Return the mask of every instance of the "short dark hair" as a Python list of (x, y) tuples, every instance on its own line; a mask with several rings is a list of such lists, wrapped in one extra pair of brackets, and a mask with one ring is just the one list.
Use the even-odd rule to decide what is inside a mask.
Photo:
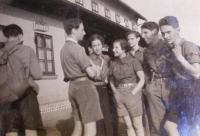
[(159, 24), (160, 27), (164, 25), (169, 25), (173, 27), (174, 28), (178, 28), (179, 27), (179, 23), (176, 17), (172, 16), (165, 16), (165, 17), (160, 19)]
[(113, 44), (116, 43), (120, 43), (120, 45), (123, 51), (124, 50), (126, 51), (124, 52), (129, 52), (130, 51), (130, 47), (127, 41), (128, 40), (122, 39), (118, 39), (114, 41)]
[(3, 34), (6, 35), (4, 36), (8, 38), (13, 36), (14, 37), (18, 36), (20, 34), (24, 35), (23, 34), (23, 30), (21, 29), (22, 28), (15, 24), (11, 24), (6, 26), (3, 28)]
[(141, 38), (141, 36), (139, 32), (137, 31), (131, 31), (129, 32), (128, 32), (126, 36), (128, 37), (129, 35), (134, 34), (136, 38)]
[(71, 34), (73, 28), (76, 29), (78, 29), (81, 23), (83, 23), (81, 19), (77, 18), (69, 18), (71, 19), (66, 19), (68, 20), (64, 21), (63, 26), (64, 24), (64, 29), (67, 34)]
[(144, 22), (141, 27), (143, 29), (147, 29), (152, 31), (152, 30), (156, 29), (158, 33), (159, 31), (159, 27), (157, 23), (152, 21), (147, 21), (149, 22)]
[(96, 39), (100, 40), (103, 45), (104, 43), (104, 39), (101, 35), (97, 34), (94, 34), (90, 36), (88, 40), (88, 46), (90, 46), (91, 48), (92, 44), (91, 46), (92, 41), (96, 40)]
[[(137, 31), (131, 31), (127, 33), (127, 37), (132, 34), (134, 34), (136, 38), (140, 38), (139, 42), (139, 46), (144, 47), (146, 47), (147, 46), (145, 41), (144, 38), (142, 38), (141, 34)], [(131, 51), (131, 46), (130, 49)], [(130, 46), (130, 45), (129, 44), (129, 46)]]

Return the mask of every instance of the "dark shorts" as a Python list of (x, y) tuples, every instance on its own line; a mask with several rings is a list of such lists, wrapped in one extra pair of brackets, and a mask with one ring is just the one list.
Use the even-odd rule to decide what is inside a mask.
[(8, 103), (10, 104), (7, 104), (0, 106), (0, 128), (2, 133), (11, 132), (15, 132), (19, 130), (20, 124), (20, 118), (21, 120), (18, 110), (12, 107), (12, 104)]
[(87, 79), (83, 81), (71, 81), (69, 87), (69, 99), (71, 103), (73, 111), (73, 115), (75, 120), (81, 121), (84, 123), (95, 122), (98, 120), (103, 119), (103, 115), (100, 106), (99, 97), (95, 86), (93, 84), (89, 79)]
[(119, 118), (120, 117), (129, 115), (131, 117), (135, 117), (139, 116), (143, 114), (143, 110), (142, 97), (142, 92), (139, 92), (134, 95), (132, 93), (132, 89), (134, 88), (130, 87), (125, 87), (127, 88), (118, 88), (116, 93), (115, 91), (114, 94), (116, 102), (116, 106)]
[(181, 80), (183, 81), (175, 81), (177, 82), (177, 86), (171, 95), (171, 99), (170, 102), (171, 102), (169, 111), (167, 113), (167, 120), (177, 123), (182, 123), (181, 121), (184, 119), (186, 119), (189, 125), (197, 124), (195, 123), (200, 117), (200, 95), (200, 81), (197, 80), (193, 81), (187, 81)]
[(18, 131), (20, 129), (24, 130), (25, 129), (29, 129), (34, 130), (43, 129), (42, 121), (38, 103), (37, 96), (36, 92), (30, 87), (26, 90), (25, 96), (20, 99), (10, 104), (4, 106), (4, 110), (2, 116), (3, 117), (2, 121), (1, 121), (5, 131), (8, 132)]

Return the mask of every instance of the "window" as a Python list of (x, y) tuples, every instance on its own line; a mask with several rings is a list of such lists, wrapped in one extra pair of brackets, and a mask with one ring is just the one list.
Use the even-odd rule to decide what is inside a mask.
[(54, 76), (55, 74), (55, 66), (53, 50), (53, 43), (52, 36), (47, 35), (39, 33), (35, 33), (36, 52), (39, 62), (41, 68), (44, 75), (49, 76)]
[(134, 22), (132, 22), (132, 30), (137, 30), (137, 24)]
[(109, 19), (111, 18), (110, 10), (106, 8), (105, 9), (105, 17)]
[(75, 0), (75, 4), (76, 3), (80, 5), (83, 6), (83, 0)]
[(92, 2), (92, 11), (96, 13), (100, 12), (99, 11), (99, 8), (97, 3), (93, 1)]
[(124, 19), (125, 27), (127, 27), (128, 29), (129, 25), (128, 19)]
[(1, 25), (0, 26), (0, 31), (2, 31), (5, 26)]
[(120, 24), (120, 15), (118, 14), (115, 15), (116, 21), (116, 22)]

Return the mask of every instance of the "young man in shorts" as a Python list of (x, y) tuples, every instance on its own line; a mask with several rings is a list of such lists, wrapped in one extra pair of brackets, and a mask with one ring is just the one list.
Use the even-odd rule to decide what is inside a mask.
[(80, 19), (74, 18), (73, 18), (66, 20), (64, 23), (64, 28), (67, 35), (67, 39), (64, 46), (62, 47), (60, 56), (61, 58), (61, 64), (63, 69), (64, 75), (64, 80), (70, 82), (69, 85), (69, 99), (71, 103), (73, 111), (73, 114), (75, 122), (75, 126), (73, 131), (72, 136), (82, 136), (82, 124), (84, 128), (84, 132), (83, 136), (96, 136), (96, 121), (97, 121), (104, 118), (103, 117), (100, 106), (98, 94), (96, 89), (93, 83), (89, 78), (94, 78), (100, 73), (96, 71), (89, 58), (86, 54), (84, 48), (80, 46), (78, 42), (84, 38), (85, 32), (83, 23)]
[[(171, 101), (170, 108), (167, 114), (167, 120), (165, 124), (165, 128), (170, 136), (178, 136), (183, 134), (189, 136), (200, 136), (200, 131), (199, 127), (200, 123), (200, 110), (199, 105), (200, 93), (199, 88), (200, 90), (200, 79), (199, 81), (200, 75), (200, 54), (199, 49), (197, 45), (184, 39), (180, 35), (180, 30), (179, 23), (176, 17), (172, 16), (167, 16), (159, 20), (159, 25), (162, 35), (164, 39), (168, 44), (174, 57), (173, 60), (174, 60), (173, 65), (173, 70), (175, 74), (174, 83), (176, 84), (176, 88), (172, 91), (171, 96)], [(178, 128), (181, 130), (179, 135)], [(186, 126), (186, 128), (183, 127)]]

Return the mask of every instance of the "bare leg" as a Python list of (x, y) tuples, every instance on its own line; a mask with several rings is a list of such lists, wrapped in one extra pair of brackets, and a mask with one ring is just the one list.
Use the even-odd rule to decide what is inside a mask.
[(127, 132), (128, 136), (136, 136), (136, 134), (132, 124), (131, 118), (128, 116), (124, 116), (123, 118), (125, 122), (127, 128)]
[(200, 136), (200, 130), (197, 130), (196, 132), (196, 136)]
[(37, 136), (37, 130), (33, 130), (27, 129), (25, 131), (25, 136)]
[(82, 123), (79, 121), (75, 121), (75, 123), (73, 131), (71, 136), (81, 136), (82, 134)]
[(5, 136), (18, 136), (18, 133), (16, 132), (8, 132), (8, 134), (7, 132)]
[(140, 116), (139, 116), (132, 118), (133, 122), (133, 124), (136, 134), (136, 136), (145, 136), (144, 131), (143, 123), (142, 119), (142, 115)]
[(97, 131), (96, 130), (96, 122), (92, 122), (84, 124), (84, 135), (82, 136), (96, 136)]
[(178, 130), (178, 128), (176, 127), (178, 127), (176, 123), (170, 121), (166, 121), (164, 125), (164, 127), (167, 132), (169, 136), (180, 136)]
[(192, 136), (200, 136), (200, 130), (198, 129), (194, 129), (192, 132)]

